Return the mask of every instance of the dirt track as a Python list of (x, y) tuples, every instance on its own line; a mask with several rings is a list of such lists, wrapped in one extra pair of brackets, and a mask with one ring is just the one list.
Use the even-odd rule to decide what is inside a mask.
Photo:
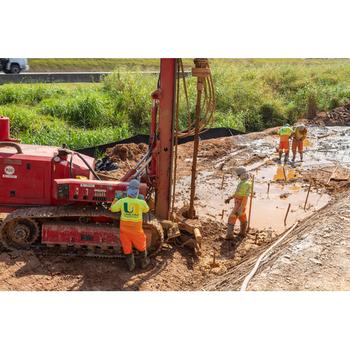
[[(310, 144), (305, 163), (286, 167), (286, 179), (275, 161), (274, 151), (276, 140), (273, 130), (242, 136), (238, 136), (202, 142), (199, 160), (198, 186), (196, 205), (203, 224), (203, 255), (197, 259), (189, 249), (165, 244), (161, 253), (152, 260), (152, 266), (146, 271), (126, 272), (123, 261), (103, 259), (59, 257), (36, 255), (31, 252), (0, 253), (0, 290), (180, 290), (223, 289), (236, 290), (254, 263), (258, 255), (277, 239), (284, 229), (283, 220), (286, 208), (290, 202), (292, 207), (287, 226), (315, 214), (315, 224), (310, 221), (290, 235), (296, 238), (296, 244), (312, 237), (312, 244), (284, 258), (286, 246), (281, 245), (253, 279), (250, 288), (259, 290), (272, 289), (348, 289), (349, 270), (347, 249), (349, 243), (346, 236), (347, 214), (346, 198), (349, 174), (348, 168), (335, 162), (347, 163), (347, 137), (349, 129), (335, 129), (315, 128), (310, 135)], [(225, 230), (225, 224), (230, 207), (222, 202), (234, 189), (238, 180), (233, 175), (233, 168), (238, 165), (245, 165), (256, 178), (252, 228), (249, 234), (238, 246), (222, 240), (220, 236)], [(189, 191), (188, 186), (191, 163), (192, 143), (180, 146), (177, 185), (177, 206), (180, 207), (188, 201)], [(320, 210), (320, 220), (317, 216), (318, 210), (330, 201), (335, 213), (341, 212), (342, 220), (335, 215), (329, 217), (324, 210)], [(313, 185), (306, 212), (302, 208), (310, 181)], [(330, 233), (334, 220), (335, 228), (342, 229), (341, 236), (335, 230)], [(299, 284), (293, 278), (298, 274), (303, 276)], [(122, 169), (127, 169), (131, 161), (124, 161)], [(335, 199), (341, 191), (345, 192), (339, 201)], [(214, 251), (217, 265), (212, 265)], [(266, 193), (270, 182), (270, 194)]]

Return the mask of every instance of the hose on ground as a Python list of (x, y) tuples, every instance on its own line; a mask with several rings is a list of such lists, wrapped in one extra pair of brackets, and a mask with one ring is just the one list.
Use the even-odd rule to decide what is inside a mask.
[(296, 222), (294, 225), (287, 229), (283, 235), (272, 245), (265, 251), (260, 255), (253, 268), (249, 274), (246, 277), (240, 289), (240, 291), (246, 291), (247, 288), (250, 281), (253, 277), (257, 271), (261, 263), (268, 253), (274, 249), (274, 247), (278, 245), (292, 230), (296, 227), (299, 222)]

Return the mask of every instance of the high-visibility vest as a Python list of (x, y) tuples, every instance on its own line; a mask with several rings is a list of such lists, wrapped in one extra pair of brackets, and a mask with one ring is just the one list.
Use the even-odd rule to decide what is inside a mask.
[(290, 136), (293, 132), (292, 128), (285, 126), (284, 126), (280, 128), (278, 134), (281, 136)]
[(147, 204), (144, 200), (136, 198), (127, 197), (119, 200), (113, 204), (111, 206), (110, 210), (113, 212), (121, 212), (121, 218), (120, 216), (121, 221), (142, 222), (143, 218), (142, 214), (148, 212), (149, 208)]
[(241, 180), (236, 189), (235, 196), (240, 197), (247, 197), (249, 196), (251, 192), (251, 188), (252, 186), (250, 181), (248, 180)]

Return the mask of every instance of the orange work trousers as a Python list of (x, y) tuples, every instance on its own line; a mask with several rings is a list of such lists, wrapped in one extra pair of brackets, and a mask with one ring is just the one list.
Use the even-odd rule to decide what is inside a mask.
[(298, 148), (298, 152), (301, 153), (303, 152), (303, 140), (299, 140), (293, 139), (292, 144), (292, 149), (293, 153), (297, 153), (296, 152)]
[(229, 224), (235, 225), (235, 224), (238, 218), (241, 223), (243, 223), (247, 222), (246, 209), (247, 198), (243, 197), (241, 198), (235, 198), (235, 202), (234, 207), (229, 216), (228, 221)]
[(121, 221), (120, 226), (120, 240), (124, 254), (131, 254), (133, 246), (140, 252), (144, 252), (146, 249), (146, 237), (142, 228), (142, 222)]
[(289, 144), (289, 140), (281, 140), (279, 144), (279, 152), (281, 152), (286, 151), (284, 152), (288, 153), (290, 148)]

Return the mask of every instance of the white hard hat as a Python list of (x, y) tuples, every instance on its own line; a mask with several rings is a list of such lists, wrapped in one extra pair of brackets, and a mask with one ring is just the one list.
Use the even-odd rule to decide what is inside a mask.
[(236, 172), (237, 176), (240, 176), (247, 173), (246, 169), (243, 167), (238, 167), (237, 169), (236, 167), (234, 171)]

